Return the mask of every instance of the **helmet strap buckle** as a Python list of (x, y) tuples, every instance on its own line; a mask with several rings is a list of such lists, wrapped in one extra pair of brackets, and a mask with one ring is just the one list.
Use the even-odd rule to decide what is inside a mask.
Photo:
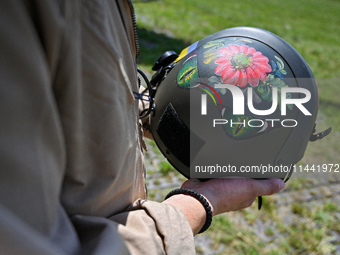
[(314, 126), (313, 132), (309, 140), (312, 142), (317, 141), (315, 140), (319, 140), (323, 138), (329, 134), (330, 134), (331, 130), (332, 132), (332, 127), (329, 128), (324, 131), (319, 133), (315, 133), (316, 131), (316, 123)]

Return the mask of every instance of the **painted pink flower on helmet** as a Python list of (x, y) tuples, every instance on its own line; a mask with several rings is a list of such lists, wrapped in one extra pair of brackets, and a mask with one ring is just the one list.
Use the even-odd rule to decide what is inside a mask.
[(237, 45), (231, 44), (226, 48), (222, 48), (217, 51), (223, 56), (217, 58), (215, 62), (219, 65), (215, 69), (215, 74), (221, 75), (222, 80), (224, 84), (240, 85), (238, 87), (245, 87), (248, 83), (254, 87), (258, 86), (259, 80), (264, 81), (267, 77), (267, 73), (271, 72), (272, 70), (271, 66), (268, 64), (269, 60), (267, 57), (263, 56), (261, 52), (257, 51), (253, 48), (245, 45)]

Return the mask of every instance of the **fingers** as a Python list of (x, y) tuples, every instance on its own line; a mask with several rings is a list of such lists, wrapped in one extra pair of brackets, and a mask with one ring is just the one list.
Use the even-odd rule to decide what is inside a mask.
[(238, 210), (246, 208), (252, 205), (255, 200), (255, 198), (251, 198), (251, 199), (245, 201), (240, 204)]
[(186, 180), (182, 185), (182, 188), (191, 188), (197, 185), (200, 185), (202, 182), (197, 179), (190, 179)]
[(272, 179), (260, 180), (245, 178), (227, 178), (223, 179), (214, 179), (204, 182), (194, 179), (187, 180), (182, 186), (183, 188), (187, 188), (195, 190), (205, 196), (211, 204), (214, 215), (225, 212), (239, 210), (250, 206), (254, 201), (256, 197), (260, 196), (271, 195), (278, 192), (284, 188), (284, 182), (279, 179)]
[(264, 180), (257, 180), (257, 184), (258, 184), (256, 188), (257, 196), (260, 196), (271, 195), (280, 191), (284, 188), (285, 184), (281, 179), (268, 179)]

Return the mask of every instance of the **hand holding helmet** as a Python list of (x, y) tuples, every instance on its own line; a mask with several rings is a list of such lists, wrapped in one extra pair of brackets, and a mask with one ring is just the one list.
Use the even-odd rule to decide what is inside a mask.
[[(313, 74), (302, 56), (284, 40), (269, 32), (258, 28), (240, 27), (224, 30), (209, 36), (184, 49), (178, 57), (174, 52), (166, 52), (158, 61), (153, 69), (156, 73), (151, 81), (150, 92), (155, 95), (149, 119), (150, 130), (156, 143), (164, 155), (178, 171), (189, 179), (183, 184), (181, 188), (193, 190), (204, 196), (209, 202), (213, 215), (249, 207), (257, 196), (270, 195), (283, 189), (284, 183), (292, 175), (292, 168), (303, 156), (308, 142), (318, 140), (329, 134), (331, 129), (314, 135), (316, 117), (318, 109), (318, 90)], [(204, 212), (199, 202), (190, 196), (178, 195), (163, 201), (183, 210), (195, 234), (203, 227)], [(248, 177), (246, 178), (219, 178), (221, 177)], [(200, 182), (204, 179), (209, 181)]]

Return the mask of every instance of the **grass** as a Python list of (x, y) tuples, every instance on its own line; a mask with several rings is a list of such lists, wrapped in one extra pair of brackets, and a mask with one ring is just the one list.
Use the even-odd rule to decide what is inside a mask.
[[(229, 27), (242, 26), (250, 26), (262, 28), (272, 32), (283, 38), (300, 52), (310, 66), (319, 84), (320, 103), (318, 131), (322, 131), (331, 126), (333, 130), (332, 136), (337, 138), (318, 141), (318, 146), (306, 152), (308, 158), (317, 159), (316, 163), (336, 163), (340, 150), (337, 144), (340, 138), (340, 119), (339, 115), (340, 105), (338, 98), (340, 92), (339, 79), (340, 61), (340, 37), (338, 32), (340, 28), (340, 1), (330, 0), (321, 1), (317, 0), (284, 1), (270, 0), (259, 1), (255, 3), (249, 0), (239, 1), (224, 1), (214, 0), (208, 1), (198, 0), (165, 0), (161, 1), (144, 1), (135, 3), (135, 9), (139, 31), (141, 53), (139, 59), (139, 66), (149, 74), (153, 65), (164, 51), (173, 50), (178, 53), (187, 46), (215, 32)], [(320, 159), (320, 151), (323, 152)], [(304, 164), (310, 162), (306, 160)]]
[[(140, 39), (140, 49), (139, 66), (150, 75), (152, 66), (161, 54), (170, 49), (178, 53), (187, 46), (215, 32), (229, 27), (250, 26), (266, 29), (280, 36), (298, 50), (308, 63), (318, 81), (320, 101), (317, 130), (321, 131), (332, 125), (333, 131), (329, 137), (309, 145), (300, 165), (312, 164), (339, 163), (340, 148), (338, 145), (340, 141), (340, 102), (338, 98), (340, 94), (340, 49), (340, 0), (288, 0), (284, 1), (272, 0), (255, 1), (245, 0), (241, 1), (201, 0), (163, 0), (161, 1), (139, 1), (134, 3)], [(206, 233), (214, 242), (211, 248), (219, 254), (334, 254), (340, 243), (339, 205), (332, 198), (332, 191), (315, 189), (316, 176), (309, 173), (303, 178), (293, 178), (287, 183), (286, 192), (298, 194), (306, 189), (313, 198), (325, 192), (324, 201), (299, 202), (295, 200), (285, 206), (276, 206), (285, 197), (281, 194), (271, 197), (265, 197), (262, 211), (256, 211), (256, 204), (247, 209), (222, 215), (215, 217), (210, 230)], [(181, 178), (159, 153), (158, 149), (150, 142), (152, 156), (155, 160), (149, 168), (149, 173), (159, 173), (162, 178), (168, 176)], [(169, 190), (151, 190), (150, 198), (162, 198)], [(329, 183), (325, 187), (337, 180), (331, 175), (327, 175)], [(203, 250), (198, 246), (197, 253), (202, 254)], [(223, 251), (219, 250), (220, 245), (224, 246)]]
[[(326, 0), (321, 2), (317, 0), (302, 0), (298, 1), (290, 0), (286, 1), (264, 0), (255, 4), (253, 1), (247, 0), (237, 2), (233, 1), (221, 1), (217, 0), (207, 1), (188, 0), (184, 1), (176, 0), (166, 0), (162, 1), (138, 2), (134, 5), (137, 16), (138, 25), (142, 32), (142, 51), (139, 62), (151, 65), (163, 51), (173, 48), (178, 51), (192, 43), (220, 30), (230, 27), (241, 26), (251, 26), (266, 29), (278, 35), (294, 46), (306, 59), (318, 78), (324, 78), (337, 77), (339, 53), (338, 48), (340, 38), (337, 33), (339, 29), (340, 17), (339, 13), (340, 7), (340, 2)], [(145, 31), (152, 31), (156, 34), (151, 38), (143, 38)], [(143, 43), (150, 40), (149, 48)], [(149, 59), (151, 55), (155, 56), (151, 63)]]

